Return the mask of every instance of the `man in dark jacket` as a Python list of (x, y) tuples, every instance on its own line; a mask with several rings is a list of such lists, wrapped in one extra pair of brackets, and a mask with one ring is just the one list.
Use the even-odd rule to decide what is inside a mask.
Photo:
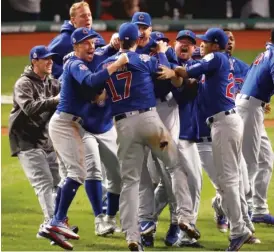
[(44, 46), (35, 46), (30, 52), (31, 66), (27, 66), (22, 74), (15, 84), (13, 95), (13, 107), (10, 114), (9, 121), (9, 136), (11, 152), (11, 156), (17, 156), (30, 183), (34, 189), (37, 196), (44, 215), (44, 221), (40, 227), (36, 238), (40, 238), (40, 232), (47, 223), (54, 213), (54, 188), (56, 188), (60, 180), (57, 159), (51, 142), (48, 133), (48, 123), (57, 106), (59, 99), (58, 95), (60, 88), (58, 81), (50, 76), (53, 62), (51, 58), (57, 55), (51, 52)]
[[(59, 78), (63, 71), (63, 57), (74, 50), (71, 41), (71, 35), (76, 28), (84, 27), (91, 28), (92, 26), (92, 17), (89, 5), (87, 2), (77, 2), (72, 5), (70, 9), (70, 20), (65, 21), (61, 28), (61, 33), (52, 40), (48, 46), (51, 52), (58, 53), (59, 57), (55, 57), (53, 66), (52, 73), (55, 78)], [(100, 34), (97, 33), (99, 38), (103, 39)]]

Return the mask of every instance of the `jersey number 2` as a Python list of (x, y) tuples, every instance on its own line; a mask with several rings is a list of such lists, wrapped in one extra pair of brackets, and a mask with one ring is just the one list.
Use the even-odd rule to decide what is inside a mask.
[(226, 97), (233, 99), (234, 99), (234, 92), (233, 94), (232, 89), (234, 86), (234, 77), (232, 73), (231, 72), (228, 76), (228, 80), (231, 81), (227, 86), (226, 89)]
[(117, 93), (115, 86), (112, 79), (110, 78), (106, 81), (110, 89), (112, 96), (112, 101), (115, 102), (120, 101), (120, 100), (128, 98), (130, 95), (130, 90), (132, 78), (132, 73), (128, 71), (129, 72), (125, 72), (117, 74), (116, 75), (117, 80), (125, 79), (124, 95), (123, 96)]

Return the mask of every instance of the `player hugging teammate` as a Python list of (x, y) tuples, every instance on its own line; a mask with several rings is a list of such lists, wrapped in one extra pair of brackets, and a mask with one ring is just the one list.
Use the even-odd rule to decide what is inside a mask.
[[(170, 209), (170, 223), (164, 240), (167, 246), (203, 248), (198, 240), (202, 235), (196, 227), (199, 222), (198, 216), (202, 186), (202, 168), (204, 168), (217, 191), (212, 204), (218, 229), (222, 232), (230, 231), (228, 251), (237, 251), (246, 243), (259, 243), (253, 223), (264, 223), (274, 225), (274, 218), (270, 215), (267, 203), (267, 191), (272, 173), (273, 160), (271, 146), (263, 124), (264, 114), (274, 90), (274, 30), (265, 52), (259, 55), (250, 67), (233, 56), (235, 41), (232, 31), (212, 27), (203, 35), (197, 35), (189, 30), (182, 30), (177, 35), (174, 49), (169, 43), (169, 39), (161, 32), (153, 31), (150, 14), (136, 11), (130, 23), (123, 23), (108, 45), (104, 45), (102, 37), (92, 29), (92, 19), (88, 3), (80, 2), (73, 5), (70, 11), (71, 20), (65, 23), (59, 35), (46, 47), (34, 48), (30, 54), (32, 65), (16, 84), (14, 92), (14, 108), (11, 114), (10, 142), (13, 154), (18, 156), (26, 174), (34, 187), (46, 219), (39, 229), (38, 235), (67, 250), (74, 249), (68, 239), (79, 239), (78, 228), (68, 226), (67, 212), (79, 188), (83, 183), (95, 216), (95, 235), (105, 236), (119, 230), (116, 224), (116, 213), (120, 212), (121, 227), (125, 235), (129, 251), (143, 251), (144, 247), (153, 247), (159, 216), (167, 204)], [(46, 193), (41, 194), (36, 178), (30, 177), (29, 172), (36, 169), (27, 158), (42, 153), (53, 154), (53, 147), (58, 158), (61, 181), (57, 187), (60, 177), (53, 183), (50, 175)], [(32, 128), (25, 128), (25, 132), (41, 127), (44, 133), (36, 137), (35, 141), (23, 139), (16, 129), (16, 114), (21, 114), (30, 119)], [(39, 107), (34, 101), (46, 91), (38, 89), (36, 82), (48, 82), (52, 86), (57, 80), (48, 79), (53, 64), (53, 75), (61, 81), (61, 89), (58, 97), (55, 89), (44, 97)], [(32, 78), (34, 91), (25, 97), (21, 93), (29, 83), (27, 78)], [(44, 143), (51, 137), (52, 143), (48, 152)], [(107, 211), (103, 212), (103, 198), (107, 199)], [(53, 188), (57, 194), (54, 207), (52, 195)], [(196, 46), (198, 38), (201, 42), (200, 48)], [(46, 72), (42, 64), (48, 64)], [(103, 180), (107, 181), (104, 188)]]

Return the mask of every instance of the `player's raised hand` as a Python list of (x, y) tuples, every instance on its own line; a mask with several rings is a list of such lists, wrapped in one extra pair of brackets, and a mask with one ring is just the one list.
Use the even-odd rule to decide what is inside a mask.
[(171, 79), (171, 78), (176, 76), (174, 70), (171, 69), (163, 65), (160, 65), (159, 67), (159, 71), (157, 72), (158, 76), (157, 79), (163, 80), (167, 79)]
[(103, 91), (99, 94), (96, 95), (94, 100), (92, 101), (91, 102), (91, 103), (95, 103), (99, 106), (103, 106), (105, 103), (106, 98), (107, 100), (107, 93), (105, 89), (103, 89)]
[(175, 68), (175, 72), (178, 77), (187, 78), (188, 78), (188, 75), (186, 71), (186, 67), (180, 66), (179, 66)]
[(119, 50), (120, 48), (120, 42), (118, 33), (114, 33), (111, 38), (110, 40), (110, 44), (114, 49)]
[(122, 53), (122, 55), (121, 53), (116, 61), (117, 64), (121, 66), (124, 65), (129, 62), (129, 61), (128, 57), (126, 53)]
[(266, 114), (270, 114), (271, 112), (271, 107), (269, 102), (268, 105), (267, 103), (264, 109), (265, 113)]
[(157, 44), (156, 49), (157, 53), (164, 53), (166, 52), (168, 48), (168, 44), (165, 42), (161, 40), (156, 42), (158, 43)]

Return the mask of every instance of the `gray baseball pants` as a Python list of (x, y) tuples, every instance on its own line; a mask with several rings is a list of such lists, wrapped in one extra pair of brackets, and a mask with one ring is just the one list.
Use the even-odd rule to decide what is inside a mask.
[[(159, 158), (166, 166), (172, 178), (172, 186), (177, 204), (177, 211), (181, 221), (188, 223), (193, 221), (192, 210), (192, 203), (185, 173), (180, 169), (180, 165), (178, 157), (178, 149), (170, 134), (164, 125), (154, 107), (152, 110), (140, 114), (136, 111), (128, 113), (129, 117), (120, 120), (116, 122), (118, 137), (118, 156), (121, 163), (122, 189), (120, 197), (120, 215), (122, 228), (126, 235), (127, 241), (140, 241), (140, 235), (138, 221), (139, 198), (137, 196), (139, 192), (139, 184), (145, 152), (145, 146), (151, 148), (153, 154)], [(167, 147), (161, 148), (162, 143), (167, 143)]]
[(49, 220), (53, 216), (54, 212), (54, 203), (55, 199), (53, 196), (53, 190), (58, 184), (60, 180), (59, 172), (56, 154), (55, 152), (46, 153), (43, 149), (31, 149), (26, 151), (21, 151), (18, 153), (18, 157), (27, 178), (34, 189), (39, 201), (40, 206), (43, 212), (45, 220)]

